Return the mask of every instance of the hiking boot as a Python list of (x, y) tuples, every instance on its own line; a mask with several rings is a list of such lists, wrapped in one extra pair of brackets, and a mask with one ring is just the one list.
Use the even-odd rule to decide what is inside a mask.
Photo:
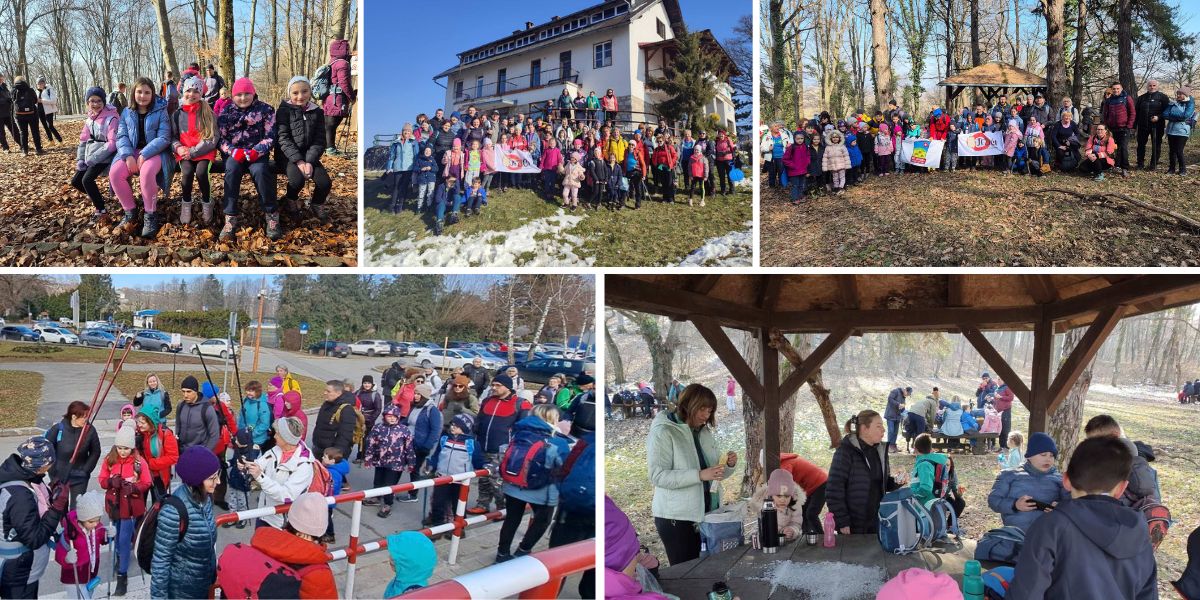
[(125, 596), (127, 592), (127, 583), (128, 575), (118, 575), (116, 588), (113, 593), (113, 596)]
[[(322, 225), (327, 226), (331, 224), (328, 208), (323, 204), (312, 206), (314, 214)], [(398, 209), (393, 212), (398, 213)]]
[(266, 233), (268, 238), (273, 241), (280, 239), (283, 234), (280, 221), (280, 215), (278, 211), (271, 213), (267, 213), (264, 215), (266, 220)]
[(188, 200), (181, 201), (180, 222), (181, 224), (186, 225), (190, 223), (192, 219), (192, 201)]
[(476, 515), (480, 515), (488, 513), (488, 507), (479, 505), (478, 505), (466, 510), (468, 514)]
[(291, 199), (285, 198), (284, 205), (284, 210), (288, 217), (299, 219), (302, 208), (302, 205), (299, 200), (295, 198)]
[(498, 552), (495, 560), (495, 564), (503, 563), (513, 559), (513, 555), (508, 553), (500, 553)]
[(104, 209), (95, 209), (92, 214), (91, 218), (91, 222), (93, 223), (97, 222), (103, 218), (109, 213)]
[(201, 203), (202, 210), (201, 211), (201, 220), (206, 223), (211, 223), (213, 219), (213, 202), (209, 199), (204, 199)]
[(124, 215), (118, 226), (126, 233), (132, 235), (137, 228), (137, 209), (124, 210)]
[(225, 220), (224, 225), (219, 235), (218, 241), (225, 242), (234, 240), (236, 232), (238, 218), (234, 215), (225, 215)]
[(158, 216), (156, 212), (147, 212), (144, 214), (143, 227), (141, 237), (148, 239), (153, 239), (157, 234), (161, 228), (161, 224), (158, 219)]

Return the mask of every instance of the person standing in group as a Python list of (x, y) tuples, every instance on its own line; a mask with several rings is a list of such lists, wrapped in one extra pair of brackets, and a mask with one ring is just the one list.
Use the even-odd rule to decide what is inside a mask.
[[(102, 450), (96, 429), (88, 421), (88, 406), (80, 401), (73, 401), (68, 406), (67, 411), (60, 422), (56, 423), (47, 430), (44, 436), (50, 443), (54, 451), (56, 460), (49, 474), (53, 483), (65, 482), (70, 485), (72, 501), (87, 490), (89, 480), (102, 456)], [(82, 443), (78, 442), (81, 436), (85, 438)], [(78, 447), (78, 455), (74, 454)]]
[[(1130, 133), (1136, 125), (1137, 115), (1134, 99), (1125, 92), (1120, 82), (1113, 82), (1107, 91), (1101, 105), (1101, 115), (1102, 123), (1108, 131), (1107, 137), (1116, 142), (1115, 160), (1110, 156), (1101, 161), (1117, 168), (1122, 176), (1128, 176), (1129, 167), (1128, 150)], [(1086, 165), (1095, 168), (1098, 163), (1095, 159), (1088, 159), (1085, 152)], [(1093, 171), (1102, 181), (1104, 168), (1099, 171)], [(1093, 145), (1089, 143), (1084, 148), (1089, 148)]]
[(351, 105), (357, 97), (357, 93), (352, 84), (351, 71), (349, 60), (350, 54), (349, 41), (338, 39), (329, 42), (330, 76), (331, 87), (328, 94), (322, 98), (325, 118), (324, 124), (326, 135), (325, 152), (334, 155), (340, 154), (336, 143), (337, 129), (351, 111)]
[(217, 71), (213, 64), (208, 64), (206, 68), (206, 76), (203, 81), (203, 86), (204, 94), (203, 99), (209, 106), (215, 110), (216, 104), (221, 96), (221, 92), (226, 89), (226, 83), (223, 77)]
[(144, 221), (140, 236), (151, 239), (157, 235), (162, 223), (157, 211), (158, 193), (161, 188), (167, 194), (172, 173), (175, 167), (174, 156), (170, 151), (171, 127), (165, 101), (155, 95), (152, 82), (146, 78), (138, 78), (134, 83), (131, 107), (122, 112), (118, 128), (117, 151), (109, 172), (110, 183), (124, 211), (124, 215), (119, 225), (131, 235), (137, 228), (137, 207), (130, 181), (133, 176), (138, 176), (144, 211)]
[(216, 158), (217, 139), (216, 117), (210, 106), (201, 96), (201, 82), (199, 78), (193, 77), (182, 83), (182, 107), (172, 115), (171, 134), (172, 147), (182, 176), (182, 192), (180, 218), (180, 224), (189, 224), (192, 220), (193, 197), (192, 192), (193, 181), (198, 180), (201, 197), (201, 221), (210, 224), (213, 218), (209, 172), (210, 165)]
[(342, 452), (342, 456), (350, 456), (357, 420), (355, 398), (354, 394), (343, 390), (342, 382), (337, 380), (326, 381), (324, 392), (324, 401), (320, 407), (313, 427), (311, 449), (316, 456), (321, 456), (327, 447), (338, 447)]
[[(172, 114), (178, 109), (180, 92), (178, 83), (176, 80), (176, 72), (169, 70), (166, 71), (164, 80), (160, 85), (158, 96), (165, 101), (168, 114)], [(153, 83), (150, 87), (153, 88)]]
[(373, 375), (364, 375), (359, 388), (356, 393), (356, 399), (364, 416), (365, 428), (363, 439), (359, 445), (358, 452), (352, 463), (362, 465), (367, 439), (369, 439), (371, 430), (376, 424), (386, 405), (383, 395), (375, 386)]
[[(515, 450), (525, 450), (517, 477), (509, 477), (514, 465), (506, 462), (502, 465), (506, 479), (502, 486), (506, 515), (500, 532), (496, 563), (505, 562), (513, 558), (530, 554), (550, 524), (553, 512), (559, 501), (559, 490), (553, 474), (560, 470), (570, 450), (564, 438), (555, 435), (555, 426), (559, 421), (560, 413), (558, 408), (550, 403), (533, 407), (532, 414), (513, 424), (506, 460), (518, 461)], [(510, 554), (512, 542), (527, 507), (531, 509), (533, 518), (514, 554)]]
[[(310, 488), (316, 467), (312, 463), (319, 460), (303, 442), (303, 425), (296, 417), (282, 417), (275, 421), (275, 446), (252, 462), (244, 462), (239, 465), (253, 480), (257, 481), (261, 490), (258, 503), (259, 508), (278, 505), (293, 501)], [(256, 522), (255, 527), (269, 526), (282, 529), (285, 521), (282, 515), (275, 514), (259, 518)]]
[(903, 389), (899, 387), (895, 388), (889, 393), (885, 410), (884, 418), (887, 422), (888, 452), (893, 453), (899, 452), (896, 445), (897, 437), (900, 427), (900, 423), (905, 406), (906, 399), (912, 394), (912, 387), (908, 386)]
[(142, 412), (135, 416), (135, 425), (138, 437), (138, 453), (148, 465), (151, 477), (151, 493), (153, 500), (157, 501), (167, 494), (172, 478), (172, 468), (177, 464), (179, 457), (179, 448), (177, 440), (173, 432), (163, 424), (161, 418), (143, 408)]
[(215, 407), (207, 401), (201, 401), (199, 384), (194, 376), (186, 376), (181, 384), (183, 400), (178, 407), (176, 422), (176, 434), (181, 454), (192, 446), (203, 446), (211, 451), (215, 450), (221, 438), (220, 426)]
[(52, 143), (56, 138), (59, 143), (63, 143), (63, 138), (54, 125), (54, 118), (59, 109), (57, 97), (45, 77), (39, 77), (37, 82), (38, 94), (38, 117), (46, 132), (47, 141)]
[(845, 435), (833, 456), (826, 484), (826, 499), (829, 510), (834, 516), (836, 529), (842, 534), (877, 534), (879, 504), (884, 494), (907, 484), (907, 476), (902, 474), (894, 478), (890, 473), (887, 447), (882, 444), (885, 432), (883, 420), (874, 410), (864, 410), (849, 420), (845, 427)]
[(143, 411), (154, 416), (157, 421), (165, 420), (172, 413), (172, 404), (170, 398), (169, 391), (162, 387), (160, 380), (156, 374), (152, 373), (146, 376), (146, 388), (134, 395), (133, 405)]
[(288, 81), (287, 97), (279, 106), (276, 113), (277, 137), (275, 156), (276, 170), (286, 173), (287, 183), (283, 207), (299, 223), (301, 210), (299, 193), (310, 179), (314, 185), (309, 204), (314, 214), (323, 226), (331, 223), (326, 201), (332, 188), (332, 182), (325, 167), (320, 163), (326, 147), (324, 131), (325, 114), (312, 100), (311, 82), (305, 77), (297, 76)]
[(1167, 122), (1163, 116), (1171, 100), (1166, 94), (1159, 90), (1159, 82), (1151, 78), (1147, 83), (1147, 91), (1138, 97), (1136, 103), (1137, 165), (1139, 170), (1146, 169), (1145, 160), (1147, 140), (1151, 143), (1151, 154), (1149, 166), (1149, 170), (1155, 170), (1160, 156), (1161, 145)]
[(44, 577), (54, 536), (60, 522), (68, 513), (67, 509), (71, 494), (69, 483), (62, 481), (47, 487), (44, 476), (55, 465), (55, 449), (45, 437), (34, 436), (17, 446), (16, 451), (0, 463), (0, 485), (9, 499), (0, 508), (0, 551), (4, 552), (5, 558), (0, 568), (0, 599), (35, 599), (39, 597), (39, 581)]
[(98, 480), (101, 488), (106, 490), (105, 505), (115, 530), (117, 561), (115, 566), (117, 587), (114, 595), (123, 596), (127, 589), (127, 577), (135, 530), (146, 512), (147, 505), (146, 498), (152, 486), (150, 465), (137, 453), (134, 428), (124, 428), (118, 432), (113, 446), (102, 464)]
[(600, 105), (604, 113), (604, 122), (607, 124), (614, 123), (617, 119), (619, 109), (618, 100), (613, 89), (609, 88), (606, 92), (605, 96), (600, 99)]
[[(182, 484), (171, 494), (175, 499), (164, 503), (159, 511), (151, 567), (151, 596), (157, 598), (203, 599), (209, 597), (209, 589), (215, 579), (216, 565), (215, 545), (217, 536), (212, 495), (220, 480), (220, 462), (214, 453), (206, 447), (194, 446), (187, 449), (180, 457), (178, 471)], [(187, 531), (181, 538), (179, 534), (184, 510), (188, 524)]]
[(1174, 99), (1164, 113), (1164, 118), (1167, 122), (1166, 131), (1168, 143), (1169, 165), (1168, 174), (1174, 174), (1178, 164), (1178, 176), (1186, 176), (1186, 163), (1184, 157), (1184, 148), (1191, 134), (1192, 125), (1195, 121), (1196, 116), (1194, 99), (1189, 88), (1182, 85), (1177, 91)]
[(38, 97), (36, 93), (23, 76), (18, 75), (14, 80), (13, 97), (13, 109), (16, 122), (20, 130), (18, 141), (24, 155), (29, 156), (29, 142), (31, 134), (37, 155), (43, 155), (44, 151), (42, 147), (40, 130), (38, 122)]
[[(107, 214), (104, 197), (96, 181), (99, 176), (109, 171), (112, 159), (116, 152), (116, 145), (119, 116), (117, 110), (105, 104), (103, 90), (97, 86), (87, 89), (86, 96), (87, 113), (80, 135), (80, 141), (76, 154), (76, 171), (71, 181), (71, 187), (87, 194), (93, 205), (93, 220)], [(0, 127), (0, 142), (3, 142), (3, 128)], [(4, 117), (0, 116), (1, 126)]]
[[(490, 394), (482, 403), (476, 425), (476, 442), (487, 463), (500, 464), (502, 456), (500, 447), (510, 442), (510, 433), (512, 426), (527, 416), (532, 407), (530, 403), (520, 398), (516, 393), (516, 385), (507, 373), (499, 373), (492, 380)], [(498, 474), (480, 479), (476, 506), (467, 510), (472, 514), (484, 514), (490, 511), (492, 501), (496, 503), (498, 510), (501, 506), (501, 480)]]
[(736, 395), (737, 385), (735, 380), (732, 375), (728, 375), (726, 383), (726, 406), (728, 411), (732, 413), (736, 411)]
[[(92, 599), (93, 582), (98, 585), (101, 572), (101, 549), (109, 542), (109, 532), (101, 523), (105, 505), (105, 497), (95, 490), (79, 497), (74, 511), (68, 512), (63, 522), (63, 529), (58, 543), (54, 548), (55, 560), (61, 567), (60, 583), (74, 589), (74, 597), (80, 600)], [(111, 596), (124, 596), (126, 589), (119, 581), (117, 590)]]
[[(413, 402), (408, 418), (408, 423), (410, 427), (413, 439), (413, 448), (415, 456), (411, 472), (410, 481), (416, 481), (425, 478), (420, 475), (426, 460), (435, 449), (442, 434), (443, 426), (443, 416), (437, 406), (432, 403), (433, 387), (427, 383), (423, 383), (416, 386)], [(416, 500), (418, 491), (412, 490), (409, 494), (410, 498)]]
[[(400, 408), (394, 405), (389, 407), (383, 412), (382, 421), (373, 428), (370, 437), (366, 442), (365, 466), (374, 468), (373, 487), (389, 487), (398, 484), (404, 472), (410, 472), (415, 462), (412, 434), (407, 426), (401, 421)], [(370, 498), (364, 501), (364, 506), (380, 506), (377, 517), (386, 518), (390, 515), (395, 498), (394, 494), (388, 493), (379, 498)], [(400, 498), (400, 502), (415, 502), (416, 498), (404, 493)]]
[(108, 103), (109, 104), (116, 108), (118, 114), (129, 106), (126, 91), (126, 85), (123, 81), (115, 85), (117, 87), (109, 94)]
[(411, 194), (411, 190), (414, 186), (414, 178), (417, 159), (421, 152), (423, 146), (415, 140), (412, 123), (405, 123), (399, 138), (390, 145), (385, 175), (390, 176), (392, 181), (391, 202), (391, 210), (393, 214), (399, 214)]
[(17, 130), (13, 117), (13, 97), (12, 92), (5, 80), (5, 76), (0, 73), (0, 148), (6, 153), (10, 153), (10, 148), (7, 139), (6, 131), (11, 133), (15, 143), (20, 145), (21, 137)]

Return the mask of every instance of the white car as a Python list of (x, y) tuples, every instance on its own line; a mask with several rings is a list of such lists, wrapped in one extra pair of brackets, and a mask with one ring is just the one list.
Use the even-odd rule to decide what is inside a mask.
[[(446, 368), (451, 369), (471, 364), (477, 356), (473, 351), (462, 349), (443, 349), (439, 348), (421, 352), (418, 356), (418, 364), (423, 368)], [(492, 371), (504, 365), (495, 361), (484, 359), (482, 366)]]
[[(193, 344), (190, 349), (190, 353), (196, 355), (215, 356), (224, 359), (230, 356), (231, 352), (231, 347), (228, 339), (208, 339), (197, 344)], [(241, 345), (233, 342), (232, 349), (232, 354), (236, 356), (241, 354)]]
[(348, 344), (352, 354), (361, 354), (373, 357), (377, 355), (387, 356), (391, 354), (391, 346), (387, 340), (361, 340)]
[(34, 331), (40, 335), (40, 341), (46, 343), (79, 344), (79, 339), (77, 335), (64, 328), (50, 327), (35, 327)]

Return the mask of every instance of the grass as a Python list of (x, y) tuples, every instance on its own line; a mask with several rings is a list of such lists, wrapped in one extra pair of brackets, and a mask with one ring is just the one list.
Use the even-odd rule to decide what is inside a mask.
[[(46, 353), (26, 353), (14, 351), (20, 347), (28, 347), (32, 344), (20, 342), (0, 342), (0, 362), (33, 362), (42, 363), (53, 362), (76, 363), (82, 362), (102, 364), (107, 357), (108, 348), (82, 347), (84, 346), (47, 344), (55, 348), (60, 348), (62, 351)], [(172, 363), (171, 353), (143, 351), (130, 351), (125, 364), (153, 364)], [(194, 364), (198, 362), (196, 358), (186, 353), (178, 353), (178, 363)], [(117, 349), (113, 362), (119, 360), (123, 349)]]
[(24, 427), (30, 427), (35, 424), (38, 404), (42, 395), (43, 376), (39, 373), (26, 371), (0, 371), (0, 429)]
[[(324, 400), (323, 394), (326, 382), (314, 378), (293, 373), (300, 385), (304, 408), (317, 408)], [(146, 372), (121, 372), (113, 385), (127, 397), (131, 398), (145, 387)], [(267, 386), (266, 382), (275, 376), (275, 372), (241, 372), (241, 381), (244, 385), (253, 379), (263, 383), (264, 390)], [(176, 388), (186, 376), (194, 376), (203, 384), (206, 380), (204, 370), (180, 370), (175, 373)], [(171, 376), (169, 372), (159, 373), (160, 378), (172, 394), (174, 403), (181, 401), (181, 394), (175, 389), (170, 389)], [(223, 378), (223, 373), (210, 366), (213, 381), (219, 385)], [(241, 395), (230, 392), (234, 399), (234, 409), (241, 405), (237, 402)], [(237, 386), (232, 371), (230, 377), (230, 388)]]

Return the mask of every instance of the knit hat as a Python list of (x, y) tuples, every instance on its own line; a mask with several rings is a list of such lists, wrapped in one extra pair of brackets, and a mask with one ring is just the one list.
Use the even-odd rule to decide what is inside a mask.
[(780, 468), (771, 472), (767, 484), (767, 493), (772, 496), (777, 495), (783, 495), (792, 496), (795, 494), (796, 486), (794, 481), (790, 472)]
[(219, 387), (214, 385), (210, 382), (206, 381), (201, 385), (201, 395), (203, 399), (208, 399), (216, 397), (220, 391)]
[(126, 424), (117, 431), (114, 443), (115, 446), (129, 448), (136, 448), (136, 440), (134, 427), (128, 424)]
[(415, 394), (424, 398), (430, 398), (433, 394), (433, 390), (432, 386), (427, 383), (423, 383), (415, 386)]
[(455, 149), (461, 149), (462, 147), (462, 139), (460, 138), (455, 138), (452, 143), (452, 148)]
[(324, 496), (317, 492), (308, 492), (301, 495), (293, 501), (287, 516), (287, 521), (296, 531), (316, 537), (324, 535), (328, 526), (329, 513), (328, 504)]
[(100, 518), (104, 514), (105, 494), (96, 490), (91, 490), (81, 495), (76, 499), (75, 508), (77, 520), (81, 523), (87, 521)]
[(1048, 434), (1041, 432), (1036, 432), (1031, 435), (1027, 443), (1027, 448), (1025, 454), (1025, 458), (1030, 458), (1039, 454), (1047, 452), (1052, 453), (1057, 459), (1058, 449), (1055, 442)]
[(257, 94), (256, 89), (251, 79), (244, 77), (236, 80), (231, 89), (231, 94), (234, 95), (249, 93), (250, 94)]
[(269, 379), (269, 384), (277, 388), (282, 388), (283, 379), (278, 376)]
[(299, 444), (303, 436), (303, 424), (298, 418), (292, 417), (281, 417), (275, 421), (274, 425), (276, 433), (287, 443), (291, 445)]
[(22, 465), (26, 468), (32, 471), (37, 471), (47, 465), (52, 464), (55, 460), (54, 448), (44, 436), (35, 436), (30, 438), (25, 442), (18, 446), (17, 453), (22, 459)]
[(289, 80), (285, 89), (285, 94), (290, 95), (292, 87), (295, 83), (299, 83), (302, 82), (308, 85), (311, 91), (311, 82), (306, 76), (298, 75), (293, 77)]
[(923, 600), (961, 600), (964, 595), (953, 578), (945, 573), (936, 573), (922, 568), (911, 568), (900, 572), (896, 577), (884, 584), (876, 596), (876, 600), (907, 600), (913, 598), (919, 598)]
[(510, 377), (505, 373), (501, 372), (494, 377), (492, 381), (493, 384), (500, 384), (511, 391), (515, 391), (514, 389), (515, 385), (511, 377)]
[(934, 117), (938, 117), (942, 116), (943, 112), (941, 108), (936, 108), (932, 113)]
[(184, 81), (180, 91), (181, 94), (186, 91), (193, 90), (200, 93), (203, 93), (203, 81), (198, 77), (190, 77)]
[(248, 447), (253, 445), (253, 433), (247, 428), (242, 428), (236, 433), (235, 439), (238, 445), (244, 447)]
[(133, 415), (136, 415), (136, 407), (132, 404), (125, 404), (121, 409), (122, 414), (128, 411)]
[(469, 435), (473, 433), (474, 420), (469, 413), (460, 413), (453, 417), (451, 421), (452, 424), (458, 426), (462, 430), (464, 434)]
[(206, 447), (193, 445), (187, 448), (180, 456), (176, 469), (177, 473), (184, 484), (192, 486), (199, 486), (207, 479), (220, 470), (220, 462), (214, 453)]
[(980, 377), (983, 378), (990, 378), (990, 376), (989, 372), (985, 371), (984, 373), (983, 371)]
[(579, 386), (594, 384), (595, 380), (592, 376), (585, 374), (581, 374), (575, 378), (575, 384)]
[(369, 374), (368, 375), (364, 375), (361, 382), (363, 384), (369, 383), (374, 384), (373, 376)]
[(1182, 92), (1185, 96), (1190, 96), (1193, 94), (1188, 86), (1180, 86), (1178, 90), (1178, 92)]
[(472, 382), (470, 378), (462, 374), (458, 374), (453, 377), (452, 383), (458, 385), (470, 386)]
[(39, 84), (43, 84), (47, 83), (46, 77), (42, 76), (38, 78), (36, 83)]
[(90, 98), (94, 96), (99, 97), (103, 101), (107, 98), (104, 90), (98, 86), (92, 86), (87, 89), (85, 95), (85, 101), (90, 100)]
[(624, 570), (633, 560), (637, 555), (640, 549), (637, 533), (626, 514), (606, 494), (605, 501), (605, 555), (604, 559), (605, 567), (617, 571)]
[(181, 385), (181, 389), (190, 390), (194, 391), (198, 393), (200, 389), (198, 380), (193, 376), (189, 375), (183, 379)]

